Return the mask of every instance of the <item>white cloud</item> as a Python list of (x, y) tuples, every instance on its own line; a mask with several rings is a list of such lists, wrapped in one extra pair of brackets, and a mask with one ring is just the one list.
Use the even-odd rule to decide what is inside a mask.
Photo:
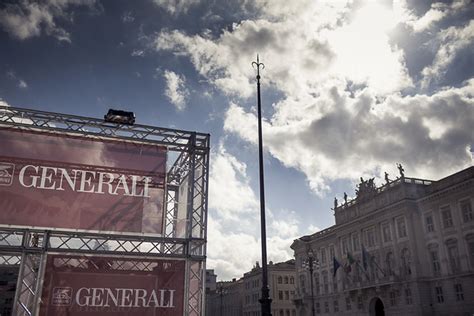
[(218, 211), (218, 216), (226, 220), (239, 220), (243, 217), (253, 220), (257, 218), (259, 203), (254, 193), (249, 184), (250, 179), (246, 171), (247, 166), (225, 151), (224, 145), (220, 144), (216, 152), (211, 155), (210, 181), (209, 196), (209, 207)]
[(466, 8), (470, 5), (470, 0), (457, 0), (449, 4), (440, 2), (436, 2), (432, 3), (430, 9), (423, 14), (423, 16), (419, 17), (413, 12), (409, 10), (406, 1), (397, 1), (397, 5), (400, 7), (403, 14), (404, 22), (408, 25), (412, 27), (415, 32), (422, 32), (431, 29), (436, 23), (441, 21), (446, 18), (455, 14)]
[(70, 19), (67, 10), (70, 6), (78, 6), (83, 5), (91, 7), (95, 4), (95, 0), (49, 0), (42, 2), (28, 0), (24, 0), (14, 4), (7, 4), (0, 12), (0, 25), (12, 36), (18, 39), (23, 40), (33, 37), (38, 36), (43, 32), (48, 35), (53, 36), (61, 41), (70, 42), (70, 34), (63, 28), (57, 25), (57, 20), (60, 19), (66, 20)]
[(153, 0), (153, 1), (157, 6), (162, 8), (169, 12), (169, 13), (173, 15), (186, 14), (190, 8), (200, 3), (200, 1), (198, 0)]
[(474, 20), (471, 20), (467, 25), (460, 27), (450, 27), (444, 30), (440, 31), (436, 37), (436, 41), (438, 42), (436, 55), (433, 62), (430, 66), (425, 67), (422, 71), (424, 77), (422, 83), (424, 87), (428, 86), (433, 81), (438, 80), (461, 51), (471, 48), (467, 53), (471, 55), (474, 41)]
[[(381, 176), (382, 170), (394, 175), (396, 171), (395, 162), (406, 164), (407, 176), (438, 178), (473, 163), (469, 149), (474, 142), (471, 129), (473, 113), (472, 80), (459, 89), (450, 88), (430, 95), (416, 94), (403, 97), (402, 92), (413, 91), (416, 87), (407, 70), (404, 53), (387, 34), (396, 26), (413, 18), (403, 5), (390, 8), (369, 0), (356, 4), (351, 3), (303, 1), (293, 4), (261, 0), (254, 5), (260, 9), (260, 16), (254, 20), (244, 20), (214, 37), (207, 33), (189, 36), (180, 31), (163, 31), (156, 37), (156, 50), (166, 50), (189, 58), (200, 75), (222, 92), (233, 97), (225, 117), (224, 130), (256, 145), (256, 115), (241, 103), (255, 93), (255, 71), (249, 66), (258, 51), (266, 67), (262, 74), (262, 84), (266, 92), (278, 91), (282, 95), (273, 106), (272, 116), (264, 118), (264, 143), (270, 154), (285, 165), (301, 171), (306, 175), (310, 189), (322, 195), (329, 190), (328, 184), (335, 179), (357, 179), (361, 176)], [(465, 46), (466, 39), (471, 42), (471, 28), (449, 28), (438, 35), (445, 43), (431, 67), (433, 76), (450, 63), (452, 54)], [(450, 10), (460, 10), (462, 2), (456, 2)], [(431, 122), (443, 122), (432, 127)]]
[(145, 56), (145, 52), (142, 50), (138, 49), (134, 49), (131, 54), (131, 56), (136, 57), (141, 57)]
[(185, 78), (183, 75), (179, 75), (172, 71), (166, 70), (163, 74), (166, 81), (165, 95), (176, 108), (179, 111), (183, 111), (186, 106), (186, 101), (189, 95), (189, 92), (185, 85)]
[(130, 23), (134, 21), (135, 19), (135, 18), (132, 13), (133, 12), (127, 11), (125, 12), (124, 12), (121, 18), (123, 23)]
[[(264, 122), (264, 143), (271, 154), (288, 167), (296, 168), (306, 175), (310, 187), (317, 193), (322, 194), (329, 189), (328, 183), (336, 179), (356, 179), (361, 176), (382, 176), (382, 170), (396, 175), (395, 162), (403, 162), (408, 176), (419, 177), (437, 178), (473, 164), (470, 149), (474, 141), (474, 137), (471, 127), (474, 123), (474, 80), (470, 80), (461, 88), (441, 91), (432, 95), (401, 96), (397, 94), (390, 95), (383, 101), (377, 104), (375, 95), (368, 88), (356, 94), (343, 90), (344, 85), (329, 86), (314, 99), (313, 103), (325, 103), (316, 110), (307, 111), (305, 119), (300, 118), (289, 110), (295, 106), (292, 100), (285, 99), (278, 103), (271, 122)], [(226, 131), (234, 133), (247, 141), (255, 143), (255, 136), (248, 131), (253, 129), (256, 121), (255, 115), (244, 111), (242, 107), (232, 104), (227, 112), (224, 127)], [(431, 121), (439, 124), (426, 126)]]
[(28, 88), (28, 84), (22, 79), (18, 77), (14, 71), (8, 71), (7, 73), (7, 77), (11, 78), (12, 80), (17, 81), (17, 86), (22, 89), (24, 89)]
[[(343, 15), (348, 14), (346, 6), (338, 6), (331, 3), (319, 4), (306, 3), (307, 7), (292, 6), (296, 11), (291, 10), (277, 18), (267, 19), (245, 20), (228, 30), (224, 30), (219, 37), (213, 38), (207, 33), (191, 36), (179, 31), (162, 31), (156, 38), (155, 45), (157, 50), (169, 50), (178, 55), (188, 56), (199, 73), (226, 94), (249, 98), (254, 92), (255, 71), (249, 65), (255, 59), (257, 51), (263, 58), (263, 62), (267, 65), (262, 78), (284, 93), (299, 98), (305, 95), (316, 93), (322, 82), (342, 77), (355, 83), (370, 85), (373, 90), (380, 94), (398, 90), (412, 85), (405, 66), (403, 52), (391, 43), (386, 33), (388, 29), (395, 26), (396, 14), (382, 7), (374, 6), (363, 7), (350, 13), (351, 19), (342, 19)], [(370, 14), (381, 17), (375, 20), (366, 18)], [(387, 21), (384, 28), (379, 27), (380, 21)], [(326, 17), (336, 18), (332, 23)], [(313, 12), (316, 16), (309, 16), (307, 12)], [(322, 17), (322, 12), (328, 15)], [(378, 11), (373, 13), (375, 7)]]
[(23, 80), (19, 80), (18, 87), (21, 88), (26, 88), (28, 87), (27, 83)]
[[(209, 185), (209, 206), (210, 210), (208, 225), (208, 266), (213, 267), (220, 279), (230, 279), (234, 277), (241, 277), (243, 273), (249, 271), (257, 260), (261, 263), (260, 223), (259, 202), (251, 187), (246, 165), (235, 157), (227, 152), (224, 146), (221, 142), (216, 151), (211, 154), (211, 167)], [(285, 214), (284, 219), (278, 217), (267, 208), (267, 247), (268, 259), (275, 262), (284, 261), (292, 258), (292, 252), (289, 247), (294, 239), (298, 237), (298, 222), (294, 213), (286, 210), (280, 212)], [(232, 251), (228, 251), (231, 244)]]

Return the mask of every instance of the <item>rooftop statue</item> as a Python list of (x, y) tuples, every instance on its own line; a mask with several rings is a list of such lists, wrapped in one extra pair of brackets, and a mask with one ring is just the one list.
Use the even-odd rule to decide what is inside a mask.
[(371, 178), (368, 180), (364, 180), (362, 177), (360, 178), (361, 182), (357, 187), (356, 192), (357, 198), (363, 198), (371, 195), (376, 192), (376, 187), (374, 182), (375, 178)]
[(405, 171), (402, 165), (398, 163), (397, 162), (397, 167), (399, 171), (401, 179), (402, 178), (404, 178), (404, 171)]

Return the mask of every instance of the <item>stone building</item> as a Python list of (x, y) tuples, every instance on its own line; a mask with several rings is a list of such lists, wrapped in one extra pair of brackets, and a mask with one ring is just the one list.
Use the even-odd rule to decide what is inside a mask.
[[(270, 297), (272, 301), (271, 307), (273, 316), (296, 316), (296, 309), (294, 303), (295, 288), (296, 284), (295, 273), (295, 260), (289, 260), (289, 261), (278, 263), (269, 262), (267, 266), (268, 276), (268, 284), (270, 291)], [(259, 301), (261, 297), (262, 275), (261, 267), (257, 264), (250, 272), (245, 273), (242, 279), (244, 285), (243, 316), (257, 316), (261, 315), (261, 305)]]
[(242, 278), (238, 280), (234, 279), (231, 281), (220, 281), (216, 283), (215, 290), (206, 293), (206, 316), (239, 316), (243, 315), (242, 309), (243, 287), (243, 283)]
[[(391, 182), (386, 176), (386, 184), (376, 188), (373, 179), (360, 181), (355, 200), (347, 201), (347, 195), (341, 206), (335, 201), (335, 225), (312, 235), (300, 237), (291, 245), (296, 257), (297, 287), (295, 302), (299, 316), (312, 315), (312, 305), (316, 314), (349, 315), (474, 315), (474, 166), (437, 181), (431, 181), (405, 177), (400, 165), (400, 177)], [(311, 282), (308, 270), (303, 266), (312, 252), (316, 264)], [(315, 296), (311, 296), (311, 283), (313, 290)]]

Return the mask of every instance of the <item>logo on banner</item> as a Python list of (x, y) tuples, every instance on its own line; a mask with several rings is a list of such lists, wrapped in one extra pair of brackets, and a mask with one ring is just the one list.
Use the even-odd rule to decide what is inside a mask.
[(0, 162), (0, 185), (3, 186), (11, 186), (11, 185), (13, 181), (13, 177), (15, 166), (15, 165), (10, 163)]
[(70, 287), (54, 287), (53, 290), (52, 301), (52, 305), (61, 306), (67, 306), (71, 305), (72, 301), (72, 288)]

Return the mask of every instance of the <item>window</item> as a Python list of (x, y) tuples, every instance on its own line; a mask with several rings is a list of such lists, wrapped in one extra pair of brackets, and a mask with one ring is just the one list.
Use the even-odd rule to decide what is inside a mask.
[(474, 270), (474, 234), (469, 234), (466, 238), (466, 239), (468, 246), (468, 254), (471, 264), (471, 265)]
[(351, 302), (350, 297), (346, 297), (345, 299), (346, 301), (346, 310), (349, 311), (351, 310), (352, 306), (351, 307)]
[(429, 232), (434, 232), (435, 230), (434, 225), (433, 218), (431, 214), (427, 215), (426, 215), (425, 219), (426, 227), (426, 231)]
[(280, 290), (278, 293), (278, 298), (279, 300), (283, 300), (283, 291)]
[(363, 301), (361, 296), (358, 296), (358, 309), (361, 310), (363, 309)]
[(382, 224), (383, 241), (386, 242), (388, 242), (392, 240), (391, 237), (391, 235), (389, 223), (384, 223), (386, 224)]
[(278, 276), (278, 282), (277, 280), (278, 284), (282, 284), (282, 277), (280, 276)]
[(314, 287), (316, 295), (320, 295), (320, 281), (319, 274), (317, 273), (315, 273), (314, 278), (315, 283), (314, 283), (315, 285), (315, 289)]
[(324, 302), (325, 312), (328, 313), (329, 313), (330, 309), (329, 311), (329, 302), (325, 301), (327, 302)]
[(460, 202), (461, 210), (464, 223), (468, 222), (473, 221), (474, 218), (471, 204), (470, 200), (465, 200)]
[(349, 238), (346, 238), (342, 239), (342, 251), (343, 255), (346, 255), (350, 250), (350, 240)]
[(290, 278), (290, 284), (294, 284), (294, 278), (292, 275)]
[(327, 294), (329, 293), (328, 276), (327, 271), (324, 271), (323, 274), (323, 281), (324, 293)]
[(336, 299), (333, 303), (333, 306), (334, 312), (338, 312), (339, 310), (339, 305), (337, 300)]
[(396, 221), (397, 226), (398, 238), (402, 238), (407, 237), (407, 233), (406, 229), (405, 218), (403, 217), (398, 217)]
[(406, 248), (405, 247), (402, 251), (401, 255), (402, 263), (402, 271), (404, 275), (411, 275), (411, 260), (410, 251)]
[(392, 252), (388, 252), (386, 256), (386, 266), (387, 274), (390, 276), (394, 275), (394, 266), (395, 268), (394, 261), (394, 256)]
[(338, 290), (338, 283), (336, 278), (333, 278), (333, 288), (335, 294)]
[(354, 233), (352, 236), (352, 240), (353, 248), (354, 251), (358, 251), (360, 248), (359, 237), (358, 233)]
[(437, 286), (436, 285), (435, 290), (437, 301), (439, 303), (443, 303), (444, 301), (443, 290), (441, 286)]
[(454, 287), (455, 292), (456, 296), (456, 301), (464, 301), (464, 297), (462, 285), (460, 284), (455, 284)]
[(405, 300), (407, 305), (411, 305), (413, 301), (412, 300), (412, 295), (411, 290), (410, 288), (406, 288), (405, 291)]
[(459, 272), (460, 268), (459, 260), (459, 256), (457, 244), (456, 240), (451, 239), (447, 241), (448, 258), (452, 274), (453, 273)]
[(316, 313), (319, 314), (320, 312), (320, 304), (321, 303), (317, 302), (315, 304)]
[(453, 226), (453, 222), (450, 208), (448, 206), (441, 208), (442, 219), (443, 221), (443, 226), (444, 228), (448, 228)]
[(375, 245), (375, 238), (374, 229), (372, 228), (366, 230), (366, 238), (368, 247), (374, 247)]
[(285, 300), (289, 300), (289, 291), (285, 291)]
[(330, 260), (332, 260), (335, 256), (335, 251), (334, 246), (330, 246), (329, 250), (330, 252)]
[(395, 291), (390, 291), (389, 295), (390, 297), (390, 304), (391, 306), (395, 306), (397, 302), (396, 301), (396, 295)]
[(305, 277), (304, 275), (300, 275), (300, 286), (302, 293), (306, 293), (305, 281)]
[(430, 257), (432, 264), (432, 268), (434, 276), (435, 275), (439, 275), (441, 271), (441, 270), (438, 253), (437, 249), (430, 249), (429, 252)]
[(284, 279), (284, 283), (287, 284), (289, 283), (289, 279), (288, 276), (285, 276)]
[(321, 250), (321, 263), (324, 264), (326, 263), (326, 251), (323, 247)]

